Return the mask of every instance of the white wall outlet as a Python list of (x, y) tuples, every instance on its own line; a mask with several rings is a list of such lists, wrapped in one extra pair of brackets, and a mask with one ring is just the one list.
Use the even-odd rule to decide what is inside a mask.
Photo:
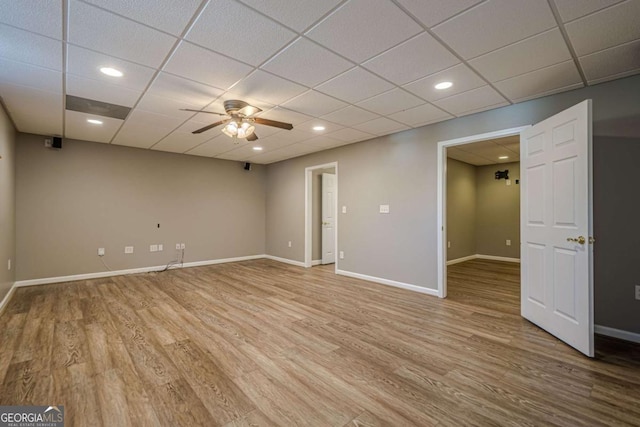
[(509, 186), (511, 185), (511, 180), (509, 179), (506, 180), (506, 185)]
[(157, 252), (158, 250), (158, 245), (150, 245), (150, 252)]
[(176, 250), (180, 250), (180, 243), (176, 243)]
[(344, 251), (339, 251), (339, 259), (344, 259)]
[(134, 253), (134, 247), (132, 246), (125, 246), (125, 254), (130, 254)]
[(506, 246), (511, 246), (511, 241), (512, 240), (508, 239), (506, 241)]
[(347, 213), (347, 206), (345, 205), (346, 206), (342, 206), (342, 213), (345, 214)]
[(451, 247), (451, 243), (449, 240), (447, 243), (447, 247), (450, 248)]
[(163, 251), (163, 244), (158, 244), (158, 251)]
[(291, 248), (292, 246), (292, 241), (288, 241), (288, 247)]
[(104, 256), (105, 254), (105, 248), (98, 248), (97, 252), (98, 256)]
[(11, 270), (11, 259), (8, 259), (8, 270)]
[(636, 285), (635, 288), (635, 298), (636, 300), (640, 300), (640, 285)]
[(184, 250), (186, 246), (185, 247), (185, 243), (181, 243), (180, 245), (180, 249), (183, 250)]
[(379, 205), (379, 213), (383, 214), (387, 214), (390, 213), (390, 205), (386, 205), (387, 204), (383, 205)]
[(52, 146), (52, 140), (51, 138), (48, 138), (44, 139), (44, 146), (47, 148), (51, 148)]

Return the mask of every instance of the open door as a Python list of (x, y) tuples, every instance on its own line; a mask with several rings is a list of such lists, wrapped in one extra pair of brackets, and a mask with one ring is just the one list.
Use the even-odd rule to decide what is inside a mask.
[(592, 135), (591, 100), (586, 100), (521, 132), (521, 312), (522, 316), (588, 356), (594, 357), (593, 320), (593, 265), (591, 155)]
[(335, 200), (336, 174), (323, 173), (322, 176), (322, 257), (321, 264), (328, 264), (335, 263), (335, 215), (336, 211)]

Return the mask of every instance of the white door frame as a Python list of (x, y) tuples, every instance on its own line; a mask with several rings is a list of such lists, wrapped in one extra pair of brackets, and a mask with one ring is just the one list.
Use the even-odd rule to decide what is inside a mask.
[[(338, 161), (334, 162), (318, 165), (305, 168), (305, 251), (304, 266), (308, 268), (312, 266), (312, 226), (313, 186), (312, 176), (314, 170), (331, 168), (335, 168), (336, 184), (334, 206), (336, 211), (334, 216), (335, 218), (335, 225), (334, 229), (335, 235), (334, 241), (335, 245), (334, 253), (338, 254), (338, 214), (337, 209), (339, 180), (338, 171)], [(338, 272), (338, 257), (336, 257), (335, 267), (335, 271)]]
[(516, 135), (518, 135), (525, 129), (529, 128), (530, 125), (506, 129), (449, 140), (441, 141), (438, 142), (437, 162), (437, 248), (438, 270), (438, 282), (437, 293), (440, 298), (446, 298), (447, 294), (447, 256), (446, 215), (447, 211), (446, 196), (446, 158), (447, 160), (446, 149), (449, 147), (487, 140)]

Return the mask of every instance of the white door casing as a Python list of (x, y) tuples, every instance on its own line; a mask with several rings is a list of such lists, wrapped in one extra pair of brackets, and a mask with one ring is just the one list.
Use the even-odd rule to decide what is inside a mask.
[(322, 176), (322, 259), (321, 264), (328, 264), (335, 263), (335, 217), (336, 211), (335, 200), (336, 174), (323, 173)]
[(586, 100), (521, 132), (521, 312), (522, 316), (590, 357), (594, 356), (593, 328), (593, 269), (591, 173), (591, 100)]

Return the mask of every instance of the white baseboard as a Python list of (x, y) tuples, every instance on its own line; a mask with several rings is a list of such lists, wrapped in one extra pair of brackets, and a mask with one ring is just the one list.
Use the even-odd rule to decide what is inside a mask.
[(278, 257), (270, 255), (264, 255), (263, 258), (264, 258), (284, 263), (296, 266), (302, 267), (306, 267), (304, 262), (302, 262), (285, 258)]
[(336, 270), (336, 274), (360, 279), (391, 286), (404, 289), (426, 294), (434, 296), (438, 296), (438, 291), (434, 289), (427, 288), (405, 283), (391, 280), (347, 271), (343, 270)]
[(447, 265), (451, 265), (460, 263), (475, 259), (479, 256), (476, 254), (472, 254), (474, 255), (471, 255), (447, 261)]
[(477, 254), (471, 255), (447, 261), (447, 265), (451, 265), (460, 263), (476, 259), (481, 259), (499, 261), (507, 262), (520, 263), (520, 259), (516, 258), (513, 258), (497, 256)]
[(0, 314), (1, 316), (5, 309), (8, 305), (12, 297), (15, 292), (16, 286), (14, 282), (5, 296), (0, 303)]
[(321, 265), (322, 261), (323, 260), (312, 260), (311, 265), (314, 266)]
[[(58, 283), (109, 277), (159, 271), (164, 269), (166, 265), (155, 266), (121, 270), (117, 270), (83, 274), (64, 276), (24, 280), (15, 282), (14, 287), (36, 286), (46, 284)], [(265, 258), (265, 254), (221, 259), (190, 262), (175, 266), (171, 268), (185, 268), (225, 263), (259, 259)]]
[(640, 343), (640, 333), (636, 333), (617, 329), (599, 325), (594, 325), (594, 331), (596, 334), (603, 335), (620, 339), (636, 343)]

